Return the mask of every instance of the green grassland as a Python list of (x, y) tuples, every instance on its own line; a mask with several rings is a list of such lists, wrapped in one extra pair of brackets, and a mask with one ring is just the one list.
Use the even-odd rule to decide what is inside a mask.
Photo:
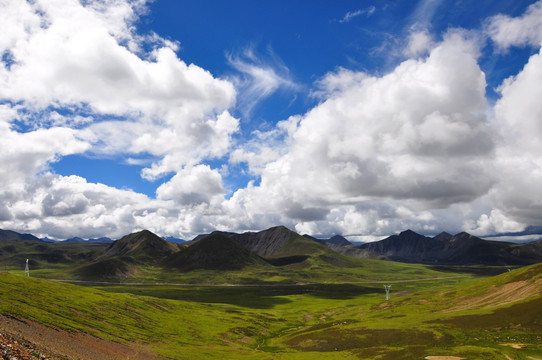
[[(542, 265), (536, 265), (489, 277), (466, 275), (466, 269), (456, 272), (437, 271), (424, 266), (375, 260), (346, 259), (356, 266), (334, 267), (318, 256), (311, 258), (309, 263), (286, 265), (271, 273), (268, 267), (222, 272), (200, 270), (183, 274), (165, 274), (156, 268), (145, 268), (128, 281), (133, 282), (139, 278), (147, 285), (105, 284), (84, 284), (75, 285), (42, 279), (22, 277), (20, 270), (9, 274), (0, 274), (0, 313), (21, 319), (28, 319), (53, 327), (88, 333), (102, 338), (120, 342), (137, 342), (168, 359), (422, 359), (426, 356), (456, 356), (469, 359), (542, 359)], [(392, 285), (391, 299), (386, 301), (380, 280)], [(157, 281), (192, 283), (192, 286), (154, 285)], [(44, 270), (33, 275), (60, 275), (67, 269), (59, 269), (48, 272)], [(219, 285), (243, 283), (255, 285), (235, 286)], [(255, 280), (268, 275), (265, 282)], [(215, 284), (203, 286), (196, 283)]]
[[(468, 268), (462, 268), (456, 272), (451, 272), (449, 268), (440, 269), (416, 264), (408, 264), (372, 259), (359, 259), (338, 254), (323, 246), (319, 246), (314, 249), (299, 251), (308, 255), (266, 258), (268, 262), (246, 266), (239, 270), (227, 270), (219, 271), (204, 269), (197, 269), (189, 271), (183, 271), (149, 263), (139, 263), (128, 257), (122, 258), (115, 257), (94, 263), (84, 260), (79, 261), (79, 265), (73, 262), (55, 263), (36, 261), (30, 264), (31, 272), (33, 277), (56, 279), (87, 280), (117, 282), (160, 283), (217, 284), (305, 283), (351, 283), (373, 281), (398, 281), (442, 277), (472, 276)], [(16, 268), (11, 261), (7, 268), (14, 273), (22, 274), (24, 270), (24, 261), (21, 257)], [(506, 268), (494, 268), (495, 273), (504, 272)], [(113, 275), (118, 269), (127, 276)], [(94, 268), (100, 268), (99, 275), (94, 275)], [(109, 271), (111, 276), (102, 276)], [(78, 254), (71, 257), (84, 255)]]

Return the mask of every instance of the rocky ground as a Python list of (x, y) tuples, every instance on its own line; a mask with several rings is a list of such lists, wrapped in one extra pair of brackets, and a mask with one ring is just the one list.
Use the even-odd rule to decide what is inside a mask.
[(81, 333), (68, 332), (63, 330), (50, 328), (26, 319), (16, 319), (0, 315), (0, 360), (40, 360), (44, 359), (81, 360), (144, 359), (156, 359), (156, 356), (137, 344), (112, 342)]
[(1, 331), (0, 336), (0, 355), (3, 360), (17, 360), (52, 359), (51, 357), (43, 353), (42, 354), (42, 350), (36, 348), (35, 345), (25, 340), (20, 338), (16, 338), (11, 335)]

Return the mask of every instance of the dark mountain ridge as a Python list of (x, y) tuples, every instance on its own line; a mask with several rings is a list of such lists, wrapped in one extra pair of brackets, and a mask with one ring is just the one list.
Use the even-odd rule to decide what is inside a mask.
[(297, 237), (301, 237), (300, 235), (283, 226), (279, 226), (258, 232), (248, 232), (241, 234), (233, 234), (232, 238), (236, 240), (245, 248), (260, 256), (274, 256), (283, 251), (293, 238)]
[(111, 243), (114, 241), (113, 240), (107, 237), (93, 238), (86, 240), (79, 237), (73, 237), (62, 241), (65, 243)]
[(41, 240), (35, 236), (30, 234), (24, 234), (18, 233), (14, 231), (8, 230), (4, 230), (0, 229), (0, 240), (22, 240), (37, 241), (42, 242), (42, 240)]
[(311, 266), (323, 262), (337, 266), (345, 266), (351, 257), (366, 258), (384, 258), (396, 261), (445, 265), (524, 265), (542, 262), (542, 241), (520, 244), (484, 240), (464, 232), (454, 235), (442, 233), (432, 238), (407, 230), (379, 241), (356, 246), (339, 236), (323, 241), (307, 236), (302, 236), (282, 225), (258, 232), (237, 233), (216, 231), (208, 235), (202, 235), (185, 244), (172, 243), (146, 230), (127, 235), (110, 244), (94, 243), (78, 239), (63, 242), (47, 243), (30, 234), (20, 234), (7, 230), (0, 230), (0, 257), (6, 264), (22, 264), (26, 258), (30, 258), (32, 266), (45, 266), (49, 263), (78, 264), (79, 273), (86, 277), (94, 278), (132, 276), (141, 265), (159, 266), (184, 271), (200, 269), (233, 270), (252, 265), (297, 266)]
[(250, 265), (268, 265), (263, 259), (245, 248), (236, 240), (229, 236), (222, 234), (212, 234), (203, 238), (184, 249), (169, 256), (162, 263), (165, 267), (178, 269), (184, 271), (188, 271), (197, 269), (218, 270), (239, 270)]
[(358, 246), (358, 248), (366, 250), (375, 255), (386, 256), (389, 260), (431, 264), (468, 265), (475, 265), (479, 264), (490, 265), (524, 265), (536, 263), (542, 261), (542, 244), (532, 243), (521, 245), (510, 243), (485, 240), (464, 232), (454, 235), (442, 233), (432, 238), (421, 235), (410, 230), (406, 230), (397, 235), (393, 235), (383, 240)]

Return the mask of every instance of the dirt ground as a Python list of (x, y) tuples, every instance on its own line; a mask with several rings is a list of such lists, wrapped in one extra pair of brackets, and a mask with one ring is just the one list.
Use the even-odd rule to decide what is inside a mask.
[(150, 359), (157, 359), (157, 356), (137, 344), (118, 343), (102, 339), (81, 333), (73, 333), (62, 330), (50, 328), (28, 320), (19, 320), (0, 315), (0, 359), (7, 359), (27, 360), (34, 359), (102, 360), (123, 359), (137, 360)]

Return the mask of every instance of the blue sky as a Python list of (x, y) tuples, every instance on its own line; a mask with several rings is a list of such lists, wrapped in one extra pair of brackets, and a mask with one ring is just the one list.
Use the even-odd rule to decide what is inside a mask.
[(542, 163), (539, 92), (542, 1), (489, 1), (477, 3), (445, 0), (395, 1), (100, 1), (55, 0), (20, 3), (14, 0), (3, 4), (1, 55), (0, 125), (7, 136), (0, 153), (6, 166), (0, 173), (0, 227), (56, 238), (119, 236), (145, 227), (161, 235), (187, 238), (211, 230), (247, 231), (283, 224), (298, 232), (321, 236), (344, 234), (355, 240), (370, 241), (409, 228), (425, 234), (466, 231), (482, 236), (498, 238), (498, 234), (519, 234), (528, 226), (542, 226), (542, 193), (537, 189)]

